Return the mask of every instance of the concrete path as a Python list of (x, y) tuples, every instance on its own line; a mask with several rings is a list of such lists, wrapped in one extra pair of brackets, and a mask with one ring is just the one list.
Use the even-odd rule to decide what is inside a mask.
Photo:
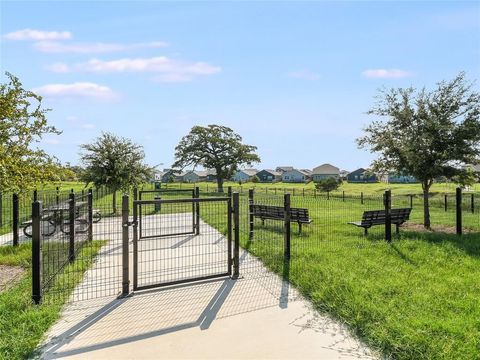
[[(50, 331), (41, 352), (44, 359), (66, 358), (71, 359), (370, 359), (374, 358), (367, 348), (351, 336), (343, 326), (320, 314), (287, 283), (266, 269), (261, 262), (243, 250), (240, 261), (243, 266), (242, 277), (237, 280), (226, 278), (161, 288), (137, 292), (126, 298), (118, 299), (112, 296), (73, 302), (66, 306), (61, 318)], [(103, 251), (92, 269), (86, 274), (84, 283), (76, 289), (76, 298), (85, 289), (96, 273), (95, 267), (105, 268), (105, 263), (117, 261), (121, 252)], [(219, 239), (222, 235), (202, 221), (200, 233), (214, 235), (209, 237), (219, 246), (224, 246)], [(169, 241), (186, 246), (195, 246), (195, 239), (189, 235), (173, 236)], [(119, 232), (111, 233), (106, 249), (118, 243)], [(204, 244), (207, 238), (203, 237), (199, 242)]]

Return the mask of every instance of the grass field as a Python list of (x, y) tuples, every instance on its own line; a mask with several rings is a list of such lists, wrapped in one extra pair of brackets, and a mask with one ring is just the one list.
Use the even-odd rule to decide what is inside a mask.
[[(293, 207), (307, 207), (313, 222), (298, 233), (296, 224), (292, 224), (292, 254), (290, 263), (283, 262), (283, 222), (269, 222), (264, 226), (256, 222), (254, 239), (248, 238), (247, 189), (253, 184), (245, 184), (241, 194), (241, 245), (264, 262), (268, 267), (290, 281), (322, 311), (344, 322), (370, 346), (378, 350), (388, 359), (480, 359), (480, 280), (480, 194), (475, 199), (475, 212), (471, 213), (467, 195), (463, 213), (463, 226), (467, 234), (461, 237), (448, 233), (405, 230), (388, 245), (383, 239), (383, 227), (372, 228), (367, 237), (363, 236), (363, 230), (346, 223), (360, 220), (364, 210), (382, 209), (385, 184), (345, 184), (343, 188), (348, 195), (343, 199), (341, 191), (330, 195), (318, 194), (315, 198), (309, 190), (303, 197), (303, 184), (296, 184), (296, 195), (291, 197)], [(447, 212), (444, 207), (443, 196), (434, 196), (431, 202), (432, 226), (448, 232), (455, 227), (454, 186), (435, 184), (433, 191), (448, 193)], [(275, 184), (257, 184), (254, 202), (281, 206), (283, 202), (283, 188)], [(402, 195), (422, 192), (419, 184), (392, 186), (394, 207), (410, 207), (410, 197)], [(226, 232), (226, 219), (223, 206), (213, 206), (201, 211), (202, 218), (221, 231)], [(413, 212), (409, 224), (421, 224), (423, 219), (422, 196), (413, 196)], [(94, 205), (106, 216), (110, 215), (112, 195), (108, 194), (94, 199)], [(200, 183), (201, 197), (218, 196), (213, 183)], [(162, 213), (189, 211), (189, 206), (162, 206)], [(54, 321), (55, 309), (46, 308), (45, 321), (49, 324)], [(23, 343), (15, 354), (27, 354), (31, 346)], [(168, 188), (191, 188), (193, 184), (168, 184)], [(163, 198), (185, 197), (185, 194), (162, 194)], [(117, 193), (117, 205), (120, 212), (121, 195)], [(29, 330), (32, 338), (39, 337), (35, 331)], [(30, 284), (25, 279), (24, 292)], [(154, 187), (149, 183), (145, 188)]]
[[(62, 294), (56, 299), (62, 299), (51, 303), (47, 302), (40, 305), (33, 305), (31, 298), (32, 291), (31, 286), (32, 282), (31, 271), (31, 243), (16, 246), (0, 246), (0, 264), (22, 266), (27, 271), (15, 285), (0, 293), (0, 359), (10, 360), (17, 359), (24, 359), (32, 357), (36, 348), (47, 330), (58, 318), (63, 305), (76, 285), (83, 277), (84, 272), (91, 266), (92, 261), (84, 261), (66, 266), (53, 285), (57, 295)], [(84, 253), (88, 253), (90, 260), (94, 258), (104, 241), (93, 241), (90, 245), (84, 246), (78, 255), (80, 258)], [(69, 282), (62, 281), (62, 276), (69, 276)]]
[[(336, 199), (318, 199), (298, 197), (292, 199), (292, 206), (305, 207), (309, 209), (313, 223), (304, 227), (302, 234), (298, 234), (296, 224), (292, 224), (292, 239), (291, 262), (284, 264), (282, 222), (269, 221), (264, 227), (257, 219), (253, 239), (249, 240), (246, 199), (243, 195), (241, 210), (241, 246), (259, 258), (272, 270), (290, 281), (322, 311), (345, 323), (371, 347), (380, 351), (385, 357), (395, 359), (480, 359), (480, 280), (480, 213), (465, 217), (465, 226), (477, 231), (461, 237), (444, 233), (418, 232), (403, 230), (390, 245), (383, 240), (383, 226), (372, 229), (366, 238), (361, 230), (346, 223), (357, 220), (365, 209), (381, 208), (382, 200), (378, 195), (366, 198), (363, 205), (356, 201)], [(436, 224), (454, 223), (454, 212), (435, 207), (431, 213)], [(225, 233), (226, 222), (219, 223), (220, 215), (204, 211), (201, 218)], [(280, 205), (283, 198), (259, 194), (256, 201), (265, 204)], [(421, 211), (414, 208), (411, 223), (421, 222)]]

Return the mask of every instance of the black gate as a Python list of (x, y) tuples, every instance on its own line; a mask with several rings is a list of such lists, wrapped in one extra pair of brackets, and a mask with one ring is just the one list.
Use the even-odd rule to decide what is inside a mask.
[[(133, 290), (139, 290), (232, 275), (232, 264), (238, 264), (238, 237), (235, 237), (235, 256), (232, 258), (232, 230), (233, 216), (232, 201), (231, 197), (199, 198), (193, 193), (193, 198), (172, 199), (134, 200), (133, 205)], [(238, 276), (238, 266), (234, 267), (233, 274)]]

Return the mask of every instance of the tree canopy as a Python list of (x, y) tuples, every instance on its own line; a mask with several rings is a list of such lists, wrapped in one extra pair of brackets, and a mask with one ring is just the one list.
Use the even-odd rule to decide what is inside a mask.
[(143, 163), (145, 156), (142, 146), (134, 143), (130, 140), (110, 133), (103, 133), (91, 143), (80, 145), (81, 153), (80, 157), (83, 167), (81, 174), (81, 180), (88, 184), (92, 183), (96, 186), (107, 185), (113, 192), (112, 206), (114, 214), (116, 211), (116, 204), (115, 191), (119, 190), (128, 191), (129, 187), (139, 185), (153, 178), (153, 168), (152, 168)]
[(217, 183), (219, 192), (223, 192), (223, 183), (225, 179), (230, 179), (241, 165), (251, 165), (261, 160), (255, 152), (257, 148), (254, 146), (243, 144), (241, 136), (237, 134), (229, 127), (217, 125), (209, 125), (205, 127), (199, 126), (195, 126), (191, 129), (190, 133), (183, 137), (175, 149), (175, 162), (172, 167), (183, 169), (188, 166), (196, 167), (200, 165), (207, 169), (214, 169), (216, 172)]
[(19, 79), (13, 75), (7, 72), (8, 82), (0, 84), (0, 190), (5, 191), (19, 191), (31, 188), (46, 182), (60, 180), (62, 172), (57, 160), (35, 145), (39, 142), (44, 134), (61, 134), (55, 127), (48, 125), (46, 115), (49, 110), (42, 108), (42, 100), (41, 96), (24, 89)]
[(424, 226), (430, 228), (429, 203), (429, 189), (437, 177), (456, 178), (464, 178), (468, 176), (465, 164), (477, 163), (480, 155), (480, 94), (473, 90), (473, 84), (467, 81), (463, 72), (452, 80), (439, 82), (436, 88), (430, 91), (425, 89), (403, 88), (379, 91), (376, 104), (367, 114), (386, 118), (386, 121), (375, 120), (365, 130), (366, 135), (356, 140), (361, 148), (368, 148), (380, 156), (373, 163), (373, 168), (377, 171), (411, 175), (421, 182), (424, 195)]

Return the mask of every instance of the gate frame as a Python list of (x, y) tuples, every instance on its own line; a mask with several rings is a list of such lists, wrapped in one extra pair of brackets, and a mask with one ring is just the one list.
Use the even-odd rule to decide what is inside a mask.
[[(139, 221), (139, 227), (140, 239), (145, 239), (157, 237), (173, 236), (178, 235), (199, 234), (199, 207), (192, 203), (192, 232), (186, 232), (170, 234), (149, 236), (141, 236), (142, 232), (142, 217), (141, 204), (139, 205), (139, 209), (137, 209), (137, 215), (139, 211), (140, 216)], [(134, 201), (149, 201), (147, 200), (142, 200), (142, 194), (153, 193), (153, 194), (172, 193), (184, 193), (188, 192), (192, 194), (192, 198), (199, 198), (199, 189), (200, 188), (196, 187), (191, 189), (165, 189), (143, 190), (134, 189)], [(153, 204), (161, 206), (161, 202), (157, 202)], [(153, 200), (162, 200), (160, 196), (158, 199), (156, 198)]]
[[(133, 200), (133, 206), (133, 291), (143, 290), (199, 281), (229, 276), (235, 279), (239, 277), (239, 219), (238, 193), (233, 193), (233, 200), (229, 197), (199, 198), (199, 197), (179, 199), (153, 200)], [(227, 221), (227, 262), (226, 260), (227, 269), (225, 273), (194, 277), (187, 279), (177, 280), (154, 284), (139, 286), (138, 281), (138, 241), (141, 239), (146, 239), (146, 237), (139, 237), (139, 228), (138, 209), (143, 205), (159, 204), (192, 203), (194, 209), (194, 215), (198, 220), (195, 225), (199, 229), (199, 209), (201, 203), (209, 203), (212, 202), (225, 202), (227, 207), (226, 211)], [(188, 233), (163, 235), (159, 236), (149, 236), (148, 238), (182, 235), (192, 233)], [(234, 223), (235, 232), (232, 232), (232, 223)], [(232, 240), (234, 240), (234, 251), (232, 251)], [(199, 232), (194, 232), (195, 235), (199, 235)], [(128, 244), (128, 233), (126, 233), (127, 241)], [(198, 190), (195, 190), (195, 194), (198, 194)], [(232, 233), (234, 233), (234, 239), (232, 239)], [(233, 269), (233, 277), (232, 274), (232, 267)]]

